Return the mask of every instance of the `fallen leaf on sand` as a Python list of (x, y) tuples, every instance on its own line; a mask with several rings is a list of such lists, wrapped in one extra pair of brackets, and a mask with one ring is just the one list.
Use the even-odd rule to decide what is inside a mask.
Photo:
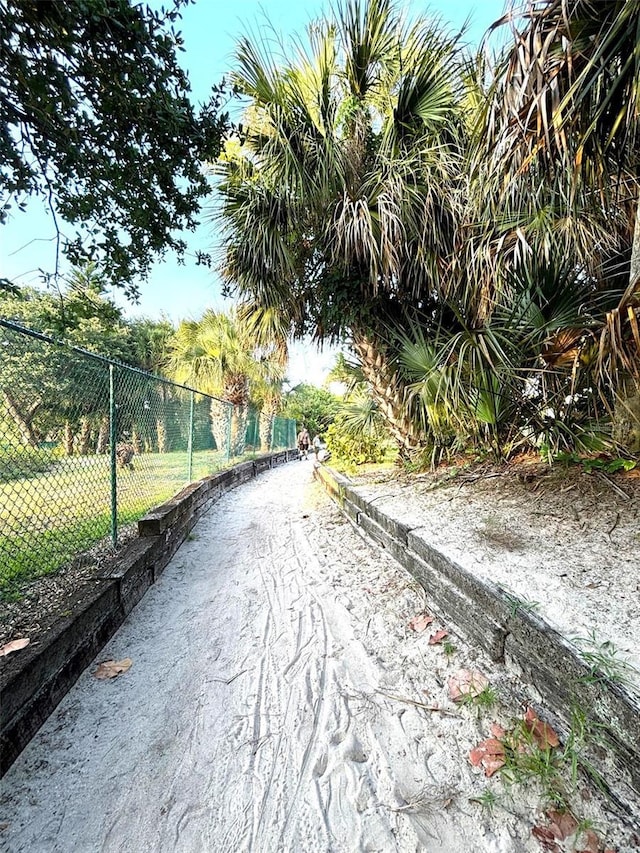
[(448, 631), (444, 630), (438, 630), (437, 632), (429, 637), (428, 644), (433, 645), (440, 644), (448, 635)]
[(132, 660), (128, 658), (118, 661), (111, 660), (100, 663), (97, 670), (94, 672), (94, 676), (98, 679), (109, 679), (117, 677), (118, 675), (127, 671), (132, 665)]
[(540, 749), (545, 749), (559, 746), (559, 739), (557, 734), (550, 725), (540, 720), (535, 712), (532, 708), (528, 708), (524, 718), (525, 727), (531, 734), (536, 743)]
[(600, 849), (600, 845), (598, 837), (593, 830), (588, 829), (583, 833), (581, 834), (578, 842), (575, 847), (576, 853), (599, 853)]
[(488, 738), (480, 743), (470, 751), (469, 756), (470, 763), (474, 766), (482, 766), (487, 777), (491, 776), (505, 764), (505, 748), (502, 742), (495, 738)]
[(30, 638), (21, 638), (9, 642), (4, 645), (0, 648), (0, 656), (5, 656), (15, 651), (25, 648), (30, 642)]
[(556, 810), (549, 810), (546, 814), (550, 822), (549, 828), (557, 840), (563, 840), (575, 834), (578, 827), (578, 823), (574, 816), (569, 812), (560, 812)]
[(558, 845), (552, 832), (548, 827), (539, 826), (535, 826), (531, 829), (534, 836), (540, 843), (543, 849), (549, 853), (560, 853), (561, 848)]
[(505, 729), (497, 723), (492, 723), (490, 729), (491, 735), (497, 739), (501, 740), (505, 737), (506, 733)]
[(408, 621), (408, 626), (417, 633), (421, 633), (434, 621), (434, 617), (426, 613), (422, 613), (415, 616)]
[(448, 684), (449, 696), (454, 702), (459, 702), (468, 697), (473, 697), (479, 695), (489, 684), (488, 679), (480, 671), (465, 669), (461, 669), (450, 677)]

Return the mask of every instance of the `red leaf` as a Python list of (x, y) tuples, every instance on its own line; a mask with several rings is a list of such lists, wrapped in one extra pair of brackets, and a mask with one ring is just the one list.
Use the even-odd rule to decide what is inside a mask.
[(444, 630), (438, 630), (437, 632), (429, 637), (428, 644), (431, 645), (440, 644), (448, 635), (448, 631)]
[(21, 638), (9, 642), (4, 645), (0, 648), (0, 656), (5, 656), (15, 651), (25, 648), (30, 642), (30, 638)]
[(559, 840), (563, 840), (575, 834), (578, 827), (578, 822), (570, 812), (560, 812), (556, 810), (549, 810), (546, 814), (550, 821), (550, 829), (555, 837)]
[(479, 695), (489, 684), (488, 679), (480, 672), (475, 670), (461, 669), (450, 677), (448, 684), (449, 692), (449, 697), (455, 702), (459, 702), (468, 697), (473, 697)]
[(551, 830), (546, 827), (540, 826), (534, 826), (532, 829), (532, 833), (540, 843), (543, 849), (549, 853), (560, 853), (560, 848), (556, 842), (552, 833)]
[(506, 732), (503, 727), (496, 723), (492, 723), (490, 729), (492, 736), (500, 740), (504, 738), (506, 734)]
[(408, 626), (416, 632), (419, 633), (425, 631), (428, 626), (434, 621), (434, 617), (426, 613), (418, 614), (409, 620)]
[(536, 743), (540, 749), (544, 749), (557, 747), (560, 741), (557, 734), (550, 725), (540, 720), (535, 712), (532, 708), (528, 708), (524, 718), (525, 727), (531, 734)]
[(491, 776), (505, 764), (505, 747), (497, 738), (488, 738), (480, 743), (470, 751), (469, 756), (470, 763), (474, 766), (482, 766), (487, 777)]

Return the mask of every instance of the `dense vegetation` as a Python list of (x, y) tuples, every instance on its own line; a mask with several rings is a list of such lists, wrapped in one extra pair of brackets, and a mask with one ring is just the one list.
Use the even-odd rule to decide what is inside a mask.
[(218, 168), (226, 255), (223, 269), (229, 291), (281, 316), (299, 336), (310, 332), (318, 341), (347, 339), (358, 362), (371, 400), (405, 456), (436, 458), (470, 448), (488, 450), (501, 459), (532, 447), (550, 458), (560, 452), (640, 452), (640, 298), (639, 158), (640, 2), (636, 0), (554, 0), (532, 3), (521, 17), (510, 20), (505, 45), (490, 63), (485, 54), (470, 57), (457, 41), (423, 18), (408, 23), (390, 0), (345, 0), (330, 17), (309, 29), (304, 47), (284, 60), (278, 48), (244, 39), (237, 45), (235, 83), (247, 101), (243, 137), (230, 146)]
[[(44, 192), (54, 213), (89, 227), (89, 250), (99, 266), (78, 266), (61, 299), (28, 291), (1, 307), (3, 314), (83, 346), (192, 384), (233, 404), (238, 447), (249, 403), (262, 412), (261, 432), (283, 407), (350, 449), (351, 457), (380, 456), (390, 435), (404, 458), (434, 460), (472, 449), (504, 458), (532, 448), (550, 459), (560, 453), (640, 453), (640, 284), (639, 152), (640, 0), (546, 0), (501, 23), (500, 50), (470, 55), (460, 41), (426, 19), (406, 20), (392, 0), (345, 0), (308, 31), (305, 47), (284, 58), (270, 44), (239, 41), (233, 85), (246, 106), (241, 133), (229, 137), (216, 166), (225, 288), (239, 298), (236, 310), (179, 324), (127, 323), (103, 292), (115, 280), (132, 292), (152, 257), (177, 244), (175, 228), (191, 225), (205, 190), (200, 161), (215, 160), (227, 119), (219, 115), (219, 92), (197, 117), (188, 99), (188, 81), (177, 64), (179, 3), (162, 15), (127, 2), (0, 2), (5, 27), (2, 150), (7, 166), (2, 178), (6, 199)], [(360, 373), (336, 422), (333, 403), (283, 394), (288, 339), (309, 334), (318, 342), (347, 342)], [(49, 390), (64, 409), (65, 383), (59, 371), (25, 353), (4, 362), (3, 387), (27, 365), (37, 400)], [(38, 405), (31, 426), (17, 399), (10, 402), (4, 401), (24, 444), (47, 432), (47, 406)], [(80, 242), (66, 246), (72, 259), (80, 258)]]

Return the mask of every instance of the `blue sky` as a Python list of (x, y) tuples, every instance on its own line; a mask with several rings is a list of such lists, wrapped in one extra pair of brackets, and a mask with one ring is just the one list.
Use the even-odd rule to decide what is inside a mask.
[[(180, 61), (189, 74), (195, 102), (207, 100), (209, 88), (232, 68), (234, 45), (239, 35), (258, 32), (266, 26), (267, 17), (274, 30), (283, 35), (285, 41), (292, 35), (301, 34), (309, 21), (320, 17), (329, 4), (320, 0), (269, 0), (268, 4), (251, 0), (196, 0), (195, 4), (185, 7), (180, 28), (186, 46)], [(156, 264), (148, 280), (141, 284), (141, 297), (138, 304), (133, 305), (118, 297), (128, 316), (145, 316), (157, 319), (163, 313), (176, 323), (182, 318), (198, 318), (206, 308), (225, 310), (231, 303), (222, 298), (215, 273), (191, 262), (196, 251), (209, 251), (216, 246), (212, 225), (203, 224), (192, 234), (186, 235), (189, 255), (186, 266), (179, 265), (174, 257), (168, 256), (164, 262)], [(39, 268), (51, 270), (54, 264), (54, 229), (41, 200), (30, 201), (27, 213), (17, 215), (0, 231), (0, 275), (25, 285), (39, 283)], [(469, 19), (465, 39), (471, 44), (478, 44), (488, 26), (501, 16), (505, 0), (438, 0), (425, 4), (411, 0), (409, 12), (432, 15), (454, 31)], [(320, 354), (299, 347), (293, 380), (300, 381), (306, 377), (318, 380), (319, 373), (327, 369), (333, 358), (332, 352)], [(156, 8), (164, 4), (155, 0), (149, 4)]]

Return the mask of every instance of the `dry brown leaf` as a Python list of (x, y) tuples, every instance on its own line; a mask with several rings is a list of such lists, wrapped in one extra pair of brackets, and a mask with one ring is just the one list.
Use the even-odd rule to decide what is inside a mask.
[(560, 848), (556, 841), (552, 832), (548, 827), (539, 826), (535, 826), (531, 829), (534, 836), (540, 843), (543, 849), (549, 853), (560, 853)]
[(413, 617), (409, 621), (408, 626), (417, 633), (421, 633), (434, 621), (434, 617), (426, 613), (421, 613)]
[(485, 675), (477, 670), (462, 669), (452, 675), (448, 682), (449, 696), (454, 702), (459, 702), (468, 697), (473, 697), (479, 695), (488, 686), (489, 682)]
[(570, 812), (560, 812), (556, 810), (549, 810), (546, 815), (550, 821), (550, 829), (555, 837), (559, 840), (563, 840), (575, 834), (578, 827), (578, 822)]
[(111, 660), (100, 663), (94, 674), (96, 678), (101, 680), (114, 678), (123, 673), (129, 670), (132, 665), (132, 660), (128, 658), (118, 661)]
[(30, 638), (21, 638), (9, 642), (4, 645), (0, 648), (0, 656), (5, 656), (15, 651), (25, 648), (30, 642)]
[(557, 747), (560, 743), (558, 735), (550, 725), (540, 720), (535, 712), (532, 708), (528, 708), (524, 718), (525, 727), (531, 734), (536, 743), (540, 749), (544, 749)]
[(588, 829), (580, 835), (579, 844), (576, 844), (576, 853), (599, 853), (600, 849), (600, 845), (598, 837), (593, 830)]
[(440, 644), (448, 635), (448, 631), (444, 630), (438, 630), (437, 632), (429, 637), (428, 644), (433, 645)]
[(487, 777), (491, 776), (505, 764), (505, 748), (503, 743), (495, 738), (488, 738), (480, 743), (470, 751), (469, 756), (470, 763), (474, 766), (482, 766)]

